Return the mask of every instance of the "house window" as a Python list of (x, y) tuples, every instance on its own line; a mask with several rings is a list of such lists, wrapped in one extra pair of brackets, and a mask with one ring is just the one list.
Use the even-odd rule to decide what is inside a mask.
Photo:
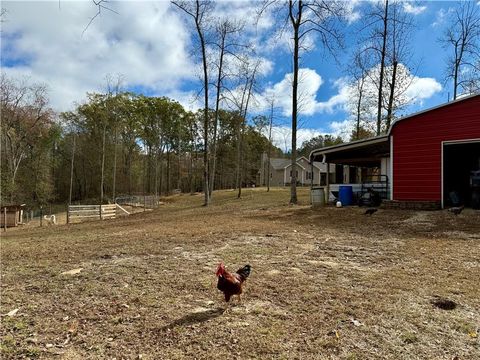
[[(298, 169), (296, 172), (296, 176), (298, 179)], [(292, 177), (292, 172), (290, 169), (290, 177)]]

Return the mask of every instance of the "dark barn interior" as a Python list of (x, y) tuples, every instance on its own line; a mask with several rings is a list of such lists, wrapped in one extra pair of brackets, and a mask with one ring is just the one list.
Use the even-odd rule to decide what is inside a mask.
[(463, 205), (476, 208), (480, 206), (479, 202), (480, 192), (480, 179), (477, 181), (472, 172), (480, 170), (480, 142), (472, 142), (474, 143), (454, 144), (445, 144), (443, 150), (443, 164), (444, 204), (447, 206), (456, 206)]

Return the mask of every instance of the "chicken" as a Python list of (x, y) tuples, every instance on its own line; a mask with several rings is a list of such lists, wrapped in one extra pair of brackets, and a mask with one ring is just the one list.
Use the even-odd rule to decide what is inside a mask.
[(224, 293), (225, 299), (227, 303), (227, 308), (231, 297), (234, 295), (238, 295), (240, 300), (243, 289), (243, 285), (245, 281), (249, 276), (251, 271), (251, 265), (246, 265), (235, 272), (237, 273), (231, 273), (226, 270), (224, 264), (220, 263), (217, 268), (216, 273), (217, 278), (218, 276), (217, 288)]
[(370, 215), (370, 216), (374, 214), (376, 212), (377, 212), (378, 209), (374, 208), (370, 208), (366, 210), (364, 214), (366, 215)]
[(460, 214), (464, 208), (464, 206), (459, 206), (461, 207), (453, 207), (447, 210), (449, 211), (456, 215), (456, 216)]

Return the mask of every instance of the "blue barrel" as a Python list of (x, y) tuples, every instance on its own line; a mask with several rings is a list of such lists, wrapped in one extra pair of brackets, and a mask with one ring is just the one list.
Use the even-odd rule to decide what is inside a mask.
[(352, 186), (339, 186), (339, 199), (342, 204), (342, 206), (345, 206), (352, 205), (353, 201), (353, 191)]

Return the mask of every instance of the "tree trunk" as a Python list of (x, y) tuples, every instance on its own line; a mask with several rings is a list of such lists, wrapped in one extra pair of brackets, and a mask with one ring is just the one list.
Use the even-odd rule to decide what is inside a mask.
[(171, 151), (167, 150), (167, 170), (166, 175), (167, 187), (166, 192), (167, 190), (167, 194), (170, 194), (170, 152)]
[(362, 77), (360, 86), (359, 90), (359, 96), (357, 104), (357, 110), (356, 129), (356, 140), (359, 140), (360, 138), (360, 131), (361, 111), (361, 104), (363, 95), (364, 77)]
[(163, 150), (161, 150), (161, 152), (159, 156), (159, 163), (160, 161), (159, 168), (159, 193), (161, 197), (163, 190), (163, 174), (164, 176), (163, 169)]
[(221, 82), (223, 74), (222, 75), (224, 53), (225, 47), (225, 34), (222, 34), (221, 50), (220, 52), (219, 67), (216, 87), (217, 89), (215, 110), (214, 129), (213, 140), (212, 163), (211, 175), (210, 184), (210, 197), (214, 189), (214, 185), (216, 168), (216, 163), (217, 141), (217, 131), (219, 116), (219, 109), (221, 90)]
[(297, 204), (297, 190), (296, 183), (297, 179), (296, 174), (297, 140), (297, 132), (298, 98), (298, 83), (299, 61), (299, 32), (302, 16), (302, 9), (303, 5), (301, 0), (298, 1), (298, 11), (295, 19), (293, 15), (293, 2), (290, 0), (290, 18), (293, 26), (294, 34), (294, 42), (293, 63), (294, 67), (293, 72), (292, 97), (292, 139), (291, 146), (292, 144), (291, 181), (291, 193), (290, 204)]
[[(208, 157), (209, 151), (208, 143), (209, 113), (209, 99), (208, 88), (209, 90), (208, 71), (207, 65), (206, 46), (205, 41), (199, 20), (198, 15), (196, 18), (196, 27), (200, 41), (202, 56), (204, 83), (204, 152), (203, 156), (204, 170), (204, 206), (208, 206), (210, 204), (209, 181), (209, 161)], [(196, 2), (197, 16), (199, 13), (200, 5), (198, 0)]]
[(391, 124), (392, 119), (393, 115), (393, 107), (395, 88), (396, 80), (396, 76), (398, 64), (399, 63), (395, 60), (393, 63), (392, 80), (391, 79), (390, 92), (388, 105), (387, 112), (387, 116), (386, 129), (388, 130)]
[(115, 204), (116, 188), (116, 182), (117, 162), (117, 127), (115, 123), (114, 136), (114, 158), (113, 175), (112, 194), (112, 199)]
[(384, 27), (382, 37), (383, 42), (382, 47), (380, 67), (379, 90), (378, 94), (377, 115), (377, 135), (380, 135), (381, 131), (382, 113), (382, 100), (383, 86), (384, 70), (385, 64), (386, 48), (387, 36), (388, 14), (388, 0), (386, 0), (385, 8), (385, 12), (383, 21), (384, 23)]
[(272, 136), (273, 116), (273, 100), (272, 100), (270, 117), (269, 130), (269, 136), (268, 140), (269, 140), (268, 146), (267, 161), (267, 192), (271, 191), (270, 190), (270, 170), (271, 172), (270, 166), (271, 150), (272, 146), (271, 141), (272, 143)]
[(457, 60), (455, 61), (454, 76), (454, 89), (453, 100), (456, 100), (457, 96), (458, 78), (459, 65), (459, 61)]
[(190, 153), (189, 166), (189, 172), (188, 179), (189, 177), (188, 184), (189, 182), (190, 193), (192, 194), (194, 193), (193, 182), (193, 153)]
[(76, 140), (75, 134), (74, 133), (73, 138), (72, 155), (71, 160), (70, 179), (69, 198), (69, 205), (71, 204), (72, 200), (73, 181), (74, 162), (74, 156), (75, 152)]
[(155, 151), (154, 158), (154, 193), (157, 198), (158, 195), (158, 151)]
[(105, 155), (106, 129), (106, 125), (104, 125), (103, 131), (102, 148), (102, 152), (101, 171), (101, 186), (100, 193), (100, 204), (103, 204), (104, 188), (104, 171), (105, 159)]
[(235, 189), (240, 189), (239, 192), (241, 195), (240, 175), (241, 167), (240, 169), (241, 149), (241, 122), (242, 120), (240, 115), (237, 125), (237, 143), (236, 168), (235, 185)]

